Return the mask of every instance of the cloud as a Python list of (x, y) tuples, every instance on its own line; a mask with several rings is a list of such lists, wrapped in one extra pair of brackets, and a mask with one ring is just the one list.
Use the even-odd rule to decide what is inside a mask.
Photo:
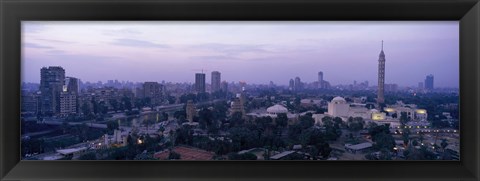
[(158, 44), (153, 42), (141, 40), (127, 39), (116, 39), (115, 41), (111, 43), (111, 44), (115, 45), (133, 47), (146, 48), (169, 48), (170, 46), (162, 44)]
[(111, 30), (107, 30), (103, 31), (104, 36), (105, 35), (114, 36), (134, 35), (136, 35), (143, 34), (141, 32), (136, 30), (125, 28), (123, 29)]
[(271, 52), (266, 49), (265, 50), (265, 45), (253, 45), (233, 44), (213, 43), (209, 43), (205, 44), (199, 44), (190, 46), (190, 48), (197, 49), (202, 49), (214, 51), (222, 53), (225, 53), (229, 55), (235, 55), (245, 53), (264, 53)]
[(74, 42), (60, 40), (48, 39), (38, 38), (35, 40), (46, 41), (44, 42), (55, 43), (69, 44), (73, 44)]
[(45, 52), (48, 54), (51, 55), (64, 55), (67, 53), (65, 51), (61, 50), (50, 50)]
[(230, 56), (224, 56), (220, 55), (216, 56), (214, 55), (212, 56), (192, 56), (188, 57), (191, 59), (198, 60), (237, 60), (238, 58)]
[(46, 49), (51, 49), (54, 47), (40, 45), (32, 43), (25, 43), (24, 46), (26, 48), (31, 48)]

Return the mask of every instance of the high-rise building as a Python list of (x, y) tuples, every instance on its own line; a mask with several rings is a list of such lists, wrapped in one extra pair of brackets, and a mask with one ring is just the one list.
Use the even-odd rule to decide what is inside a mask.
[(221, 84), (221, 73), (217, 71), (213, 71), (211, 74), (211, 93), (220, 91), (221, 87), (220, 88)]
[(143, 88), (144, 94), (143, 93), (144, 98), (150, 98), (150, 102), (152, 105), (159, 104), (161, 101), (161, 89), (162, 89), (160, 84), (157, 82), (146, 82), (143, 84)]
[(60, 95), (63, 89), (65, 82), (65, 71), (62, 67), (54, 66), (47, 67), (43, 67), (41, 70), (41, 79), (40, 83), (41, 99), (41, 113), (45, 115), (46, 114), (54, 115), (60, 113)]
[(302, 88), (302, 83), (300, 78), (298, 77), (296, 77), (294, 83), (294, 90), (296, 91), (300, 91)]
[(319, 88), (322, 89), (324, 88), (323, 72), (321, 71), (319, 72), (318, 73), (318, 80)]
[(289, 90), (294, 90), (294, 84), (295, 86), (294, 81), (293, 79), (292, 79), (290, 79), (289, 84)]
[(434, 88), (434, 77), (431, 73), (430, 75), (427, 75), (425, 79), (425, 84), (424, 82), (425, 89), (429, 90), (433, 90)]
[(204, 93), (205, 91), (205, 74), (203, 73), (196, 73), (195, 76), (195, 91), (198, 93)]
[(228, 82), (227, 81), (223, 81), (221, 84), (221, 90), (224, 92), (228, 92)]
[(381, 51), (379, 56), (378, 65), (378, 88), (377, 99), (377, 103), (380, 104), (384, 103), (384, 92), (385, 74), (385, 55), (383, 49), (383, 39), (382, 42), (382, 46)]

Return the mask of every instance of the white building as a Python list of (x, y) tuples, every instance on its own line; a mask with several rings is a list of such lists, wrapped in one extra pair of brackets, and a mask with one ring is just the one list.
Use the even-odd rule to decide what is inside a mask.
[(288, 113), (288, 109), (283, 106), (279, 104), (277, 104), (268, 108), (267, 109), (267, 114), (271, 115), (276, 117), (279, 114), (283, 113), (287, 114)]
[(350, 106), (343, 97), (334, 97), (330, 103), (328, 103), (328, 115), (332, 116), (333, 117), (348, 117), (349, 108)]
[(404, 112), (406, 113), (408, 118), (412, 120), (426, 120), (428, 116), (428, 114), (426, 110), (424, 109), (417, 109), (416, 106), (404, 106), (396, 104), (396, 105), (391, 106), (384, 108), (384, 111), (388, 112), (391, 117), (394, 114), (396, 114), (398, 120), (400, 117), (402, 112)]

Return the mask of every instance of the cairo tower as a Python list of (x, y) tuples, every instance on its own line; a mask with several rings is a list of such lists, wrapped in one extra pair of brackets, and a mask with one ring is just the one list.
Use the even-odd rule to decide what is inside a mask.
[(385, 73), (385, 55), (383, 49), (383, 39), (382, 42), (382, 46), (378, 62), (379, 62), (378, 67), (378, 89), (377, 98), (377, 102), (379, 105), (384, 103), (384, 91)]

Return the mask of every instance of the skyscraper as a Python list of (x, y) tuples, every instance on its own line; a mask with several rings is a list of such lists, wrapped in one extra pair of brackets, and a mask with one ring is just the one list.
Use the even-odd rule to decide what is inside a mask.
[(41, 79), (40, 83), (41, 99), (41, 114), (50, 114), (52, 115), (60, 113), (60, 95), (63, 89), (65, 82), (65, 71), (62, 67), (54, 66), (47, 67), (43, 67), (41, 70)]
[(323, 72), (321, 71), (319, 72), (318, 73), (318, 80), (319, 88), (322, 89), (324, 88), (323, 77)]
[(433, 90), (434, 88), (434, 76), (431, 74), (426, 76), (424, 85), (425, 89), (429, 90)]
[(204, 93), (205, 91), (205, 74), (203, 73), (196, 73), (195, 76), (195, 91), (198, 93)]
[(300, 78), (298, 77), (296, 77), (294, 83), (294, 90), (296, 91), (300, 91), (302, 88), (302, 83)]
[(385, 55), (383, 49), (383, 39), (382, 42), (382, 46), (381, 51), (379, 56), (378, 65), (378, 88), (377, 99), (377, 103), (380, 104), (384, 103), (384, 92), (385, 74)]
[(290, 79), (289, 84), (289, 88), (290, 90), (294, 90), (294, 80), (292, 79)]
[(221, 73), (217, 71), (213, 71), (211, 74), (211, 90), (212, 94), (214, 92), (220, 91), (221, 77)]
[(221, 90), (226, 93), (227, 91), (228, 93), (228, 82), (227, 81), (223, 81), (221, 84)]

